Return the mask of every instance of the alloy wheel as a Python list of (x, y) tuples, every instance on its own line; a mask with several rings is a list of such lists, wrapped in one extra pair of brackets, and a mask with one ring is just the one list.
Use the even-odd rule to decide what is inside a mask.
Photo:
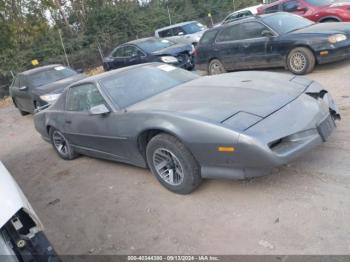
[(300, 52), (295, 52), (290, 59), (290, 66), (293, 71), (298, 72), (302, 72), (305, 68), (307, 65), (307, 59), (304, 54), (303, 54)]
[(68, 156), (69, 152), (68, 147), (68, 143), (66, 139), (65, 138), (62, 133), (56, 130), (55, 130), (52, 135), (53, 143), (57, 151), (63, 156)]
[(163, 148), (159, 148), (154, 151), (153, 156), (153, 164), (159, 177), (167, 183), (174, 186), (180, 185), (183, 181), (184, 177), (184, 170), (179, 160), (170, 150)]

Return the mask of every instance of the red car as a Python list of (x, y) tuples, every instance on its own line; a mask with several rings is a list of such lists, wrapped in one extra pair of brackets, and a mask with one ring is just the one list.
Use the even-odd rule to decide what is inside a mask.
[(290, 12), (296, 14), (313, 21), (318, 22), (350, 22), (350, 3), (331, 0), (281, 0), (275, 1), (273, 3), (265, 5), (259, 8), (258, 9), (258, 14), (264, 14), (278, 12)]

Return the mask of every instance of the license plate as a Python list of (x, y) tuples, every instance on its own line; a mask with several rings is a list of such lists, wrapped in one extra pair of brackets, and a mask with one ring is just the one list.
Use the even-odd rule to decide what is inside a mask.
[(321, 122), (317, 128), (319, 133), (321, 137), (324, 142), (327, 141), (327, 140), (336, 126), (334, 121), (330, 114), (323, 122)]

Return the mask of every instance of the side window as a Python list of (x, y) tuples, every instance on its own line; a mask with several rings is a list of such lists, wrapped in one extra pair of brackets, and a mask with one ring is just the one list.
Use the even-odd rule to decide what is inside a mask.
[(240, 36), (242, 40), (245, 39), (249, 39), (262, 37), (262, 33), (264, 30), (268, 30), (269, 29), (260, 23), (256, 22), (249, 22), (241, 24), (240, 32)]
[(133, 46), (129, 45), (131, 46), (125, 46), (125, 53), (124, 51), (125, 57), (144, 56), (142, 55), (144, 55), (137, 47)]
[(113, 57), (123, 57), (125, 56), (124, 51), (124, 47), (119, 47), (115, 49), (112, 54)]
[(174, 28), (173, 29), (173, 35), (175, 36), (184, 35), (187, 33), (180, 27), (176, 27)]
[(234, 25), (227, 27), (221, 31), (218, 35), (217, 39), (215, 40), (218, 42), (232, 41), (236, 40), (240, 40), (239, 33), (239, 25)]
[(201, 46), (202, 45), (211, 44), (215, 39), (217, 32), (217, 30), (212, 30), (214, 31), (209, 31), (205, 32), (200, 41)]
[(278, 12), (279, 10), (279, 4), (276, 4), (272, 6), (265, 9), (264, 12), (265, 14)]
[(105, 104), (105, 100), (104, 99), (95, 85), (91, 84), (85, 84), (81, 85), (72, 87), (69, 91), (67, 100), (66, 109), (68, 111), (79, 111), (81, 112), (88, 111), (93, 107), (101, 104)]
[(159, 37), (163, 38), (165, 37), (169, 37), (173, 36), (173, 34), (172, 29), (166, 29), (168, 30), (159, 31), (158, 33)]
[(297, 10), (299, 5), (298, 0), (292, 0), (287, 2), (286, 2), (282, 4), (282, 10), (286, 12), (293, 12)]
[(237, 19), (239, 14), (235, 13), (237, 14), (233, 14), (226, 18), (224, 22), (225, 23), (229, 23), (229, 22), (234, 20)]

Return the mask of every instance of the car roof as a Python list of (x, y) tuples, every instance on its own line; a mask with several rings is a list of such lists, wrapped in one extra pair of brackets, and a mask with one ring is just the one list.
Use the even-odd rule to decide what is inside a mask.
[(38, 67), (19, 73), (19, 75), (23, 75), (27, 76), (33, 74), (44, 71), (46, 71), (59, 66), (63, 66), (60, 64), (52, 64), (50, 65), (49, 65)]
[(150, 66), (155, 67), (159, 65), (162, 65), (162, 63), (158, 62), (154, 62), (152, 63), (147, 63), (139, 64), (122, 68), (117, 69), (105, 72), (92, 76), (85, 78), (74, 83), (74, 84), (71, 85), (74, 86), (86, 83), (97, 82), (101, 80), (110, 76), (116, 75), (122, 73), (132, 70), (136, 68), (148, 67)]
[(146, 38), (142, 38), (133, 40), (125, 43), (121, 45), (122, 47), (122, 45), (131, 44), (137, 45), (138, 44), (144, 42), (148, 40), (154, 39), (158, 39), (160, 38), (152, 37), (148, 37)]
[(157, 29), (156, 32), (165, 30), (170, 29), (176, 27), (178, 27), (186, 25), (191, 23), (198, 22), (196, 21), (188, 21), (184, 22), (175, 24), (165, 27)]

